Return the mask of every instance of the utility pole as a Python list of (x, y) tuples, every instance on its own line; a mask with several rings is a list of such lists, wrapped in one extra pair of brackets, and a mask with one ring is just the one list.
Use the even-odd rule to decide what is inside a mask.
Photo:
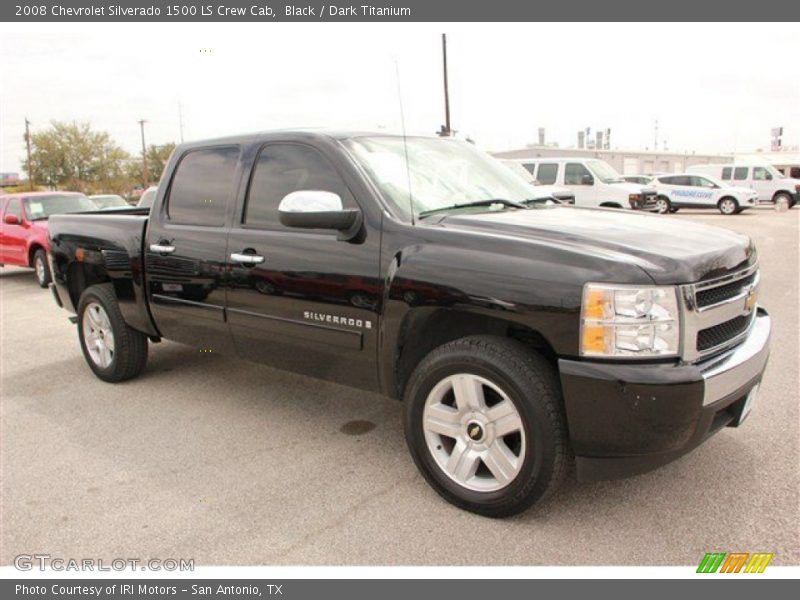
[(445, 103), (445, 124), (439, 133), (440, 137), (447, 137), (452, 135), (450, 116), (449, 98), (448, 79), (447, 56), (447, 49), (446, 34), (442, 33), (442, 40), (443, 66), (444, 97)]
[(184, 141), (183, 117), (182, 108), (182, 104), (179, 100), (178, 104), (179, 120), (179, 124), (180, 142), (183, 143)]
[(29, 186), (29, 190), (33, 191), (34, 187), (34, 183), (32, 170), (31, 151), (30, 123), (26, 116), (25, 118), (25, 137), (27, 149), (27, 166)]
[(144, 126), (147, 121), (141, 118), (138, 122), (140, 125), (141, 132), (142, 152), (143, 176), (143, 186), (146, 190), (148, 186), (147, 159), (146, 154), (146, 148)]

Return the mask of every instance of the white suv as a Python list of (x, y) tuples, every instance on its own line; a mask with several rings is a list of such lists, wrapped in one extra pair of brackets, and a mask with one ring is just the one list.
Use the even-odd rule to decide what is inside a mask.
[(576, 206), (621, 208), (643, 210), (655, 210), (655, 189), (650, 186), (626, 182), (608, 163), (598, 159), (590, 158), (574, 157), (570, 158), (548, 158), (522, 159), (518, 161), (543, 185), (563, 185), (575, 194), (575, 202)]
[(650, 183), (657, 189), (656, 204), (656, 213), (676, 212), (679, 208), (717, 208), (722, 214), (729, 215), (736, 214), (747, 208), (756, 207), (758, 195), (755, 191), (749, 188), (728, 186), (709, 177), (692, 174), (675, 174), (655, 177)]
[(708, 175), (729, 185), (750, 187), (757, 192), (759, 202), (776, 203), (782, 200), (788, 203), (790, 208), (800, 201), (800, 179), (786, 177), (772, 166), (764, 164), (710, 164), (706, 165), (695, 165), (688, 168), (687, 172)]

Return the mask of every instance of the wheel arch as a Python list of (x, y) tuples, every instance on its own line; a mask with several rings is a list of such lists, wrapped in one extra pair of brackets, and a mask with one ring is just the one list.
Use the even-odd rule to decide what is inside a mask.
[(37, 241), (33, 241), (30, 245), (28, 249), (28, 266), (32, 268), (34, 267), (34, 257), (37, 251), (40, 250), (47, 251), (46, 247), (41, 242)]
[(599, 205), (600, 207), (615, 208), (621, 209), (624, 208), (620, 203), (614, 202), (601, 202)]
[(551, 344), (541, 332), (519, 322), (478, 313), (468, 310), (433, 308), (418, 308), (407, 312), (400, 327), (393, 351), (395, 358), (390, 393), (394, 398), (402, 399), (409, 377), (420, 362), (435, 348), (454, 340), (476, 335), (490, 335), (518, 340), (532, 350), (538, 352), (550, 363), (557, 368), (557, 355)]

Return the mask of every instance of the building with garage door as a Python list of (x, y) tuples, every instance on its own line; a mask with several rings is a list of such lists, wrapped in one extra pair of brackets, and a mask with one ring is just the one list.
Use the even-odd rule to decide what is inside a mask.
[(705, 154), (683, 153), (664, 151), (637, 151), (564, 148), (547, 145), (530, 145), (521, 149), (492, 153), (495, 157), (505, 159), (525, 159), (555, 157), (581, 157), (602, 159), (611, 165), (620, 173), (624, 175), (645, 175), (667, 173), (683, 173), (689, 166), (701, 164), (709, 164), (733, 162), (733, 154)]

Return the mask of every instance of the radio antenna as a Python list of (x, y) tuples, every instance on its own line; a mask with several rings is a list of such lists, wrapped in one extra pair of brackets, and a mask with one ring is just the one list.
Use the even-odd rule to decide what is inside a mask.
[(395, 64), (397, 88), (401, 122), (403, 140), (405, 164), (406, 164), (409, 203), (411, 211), (411, 220), (412, 226), (415, 226), (416, 222), (411, 184), (411, 179), (408, 154), (407, 136), (406, 129), (403, 103), (400, 80), (399, 62), (395, 58)]

